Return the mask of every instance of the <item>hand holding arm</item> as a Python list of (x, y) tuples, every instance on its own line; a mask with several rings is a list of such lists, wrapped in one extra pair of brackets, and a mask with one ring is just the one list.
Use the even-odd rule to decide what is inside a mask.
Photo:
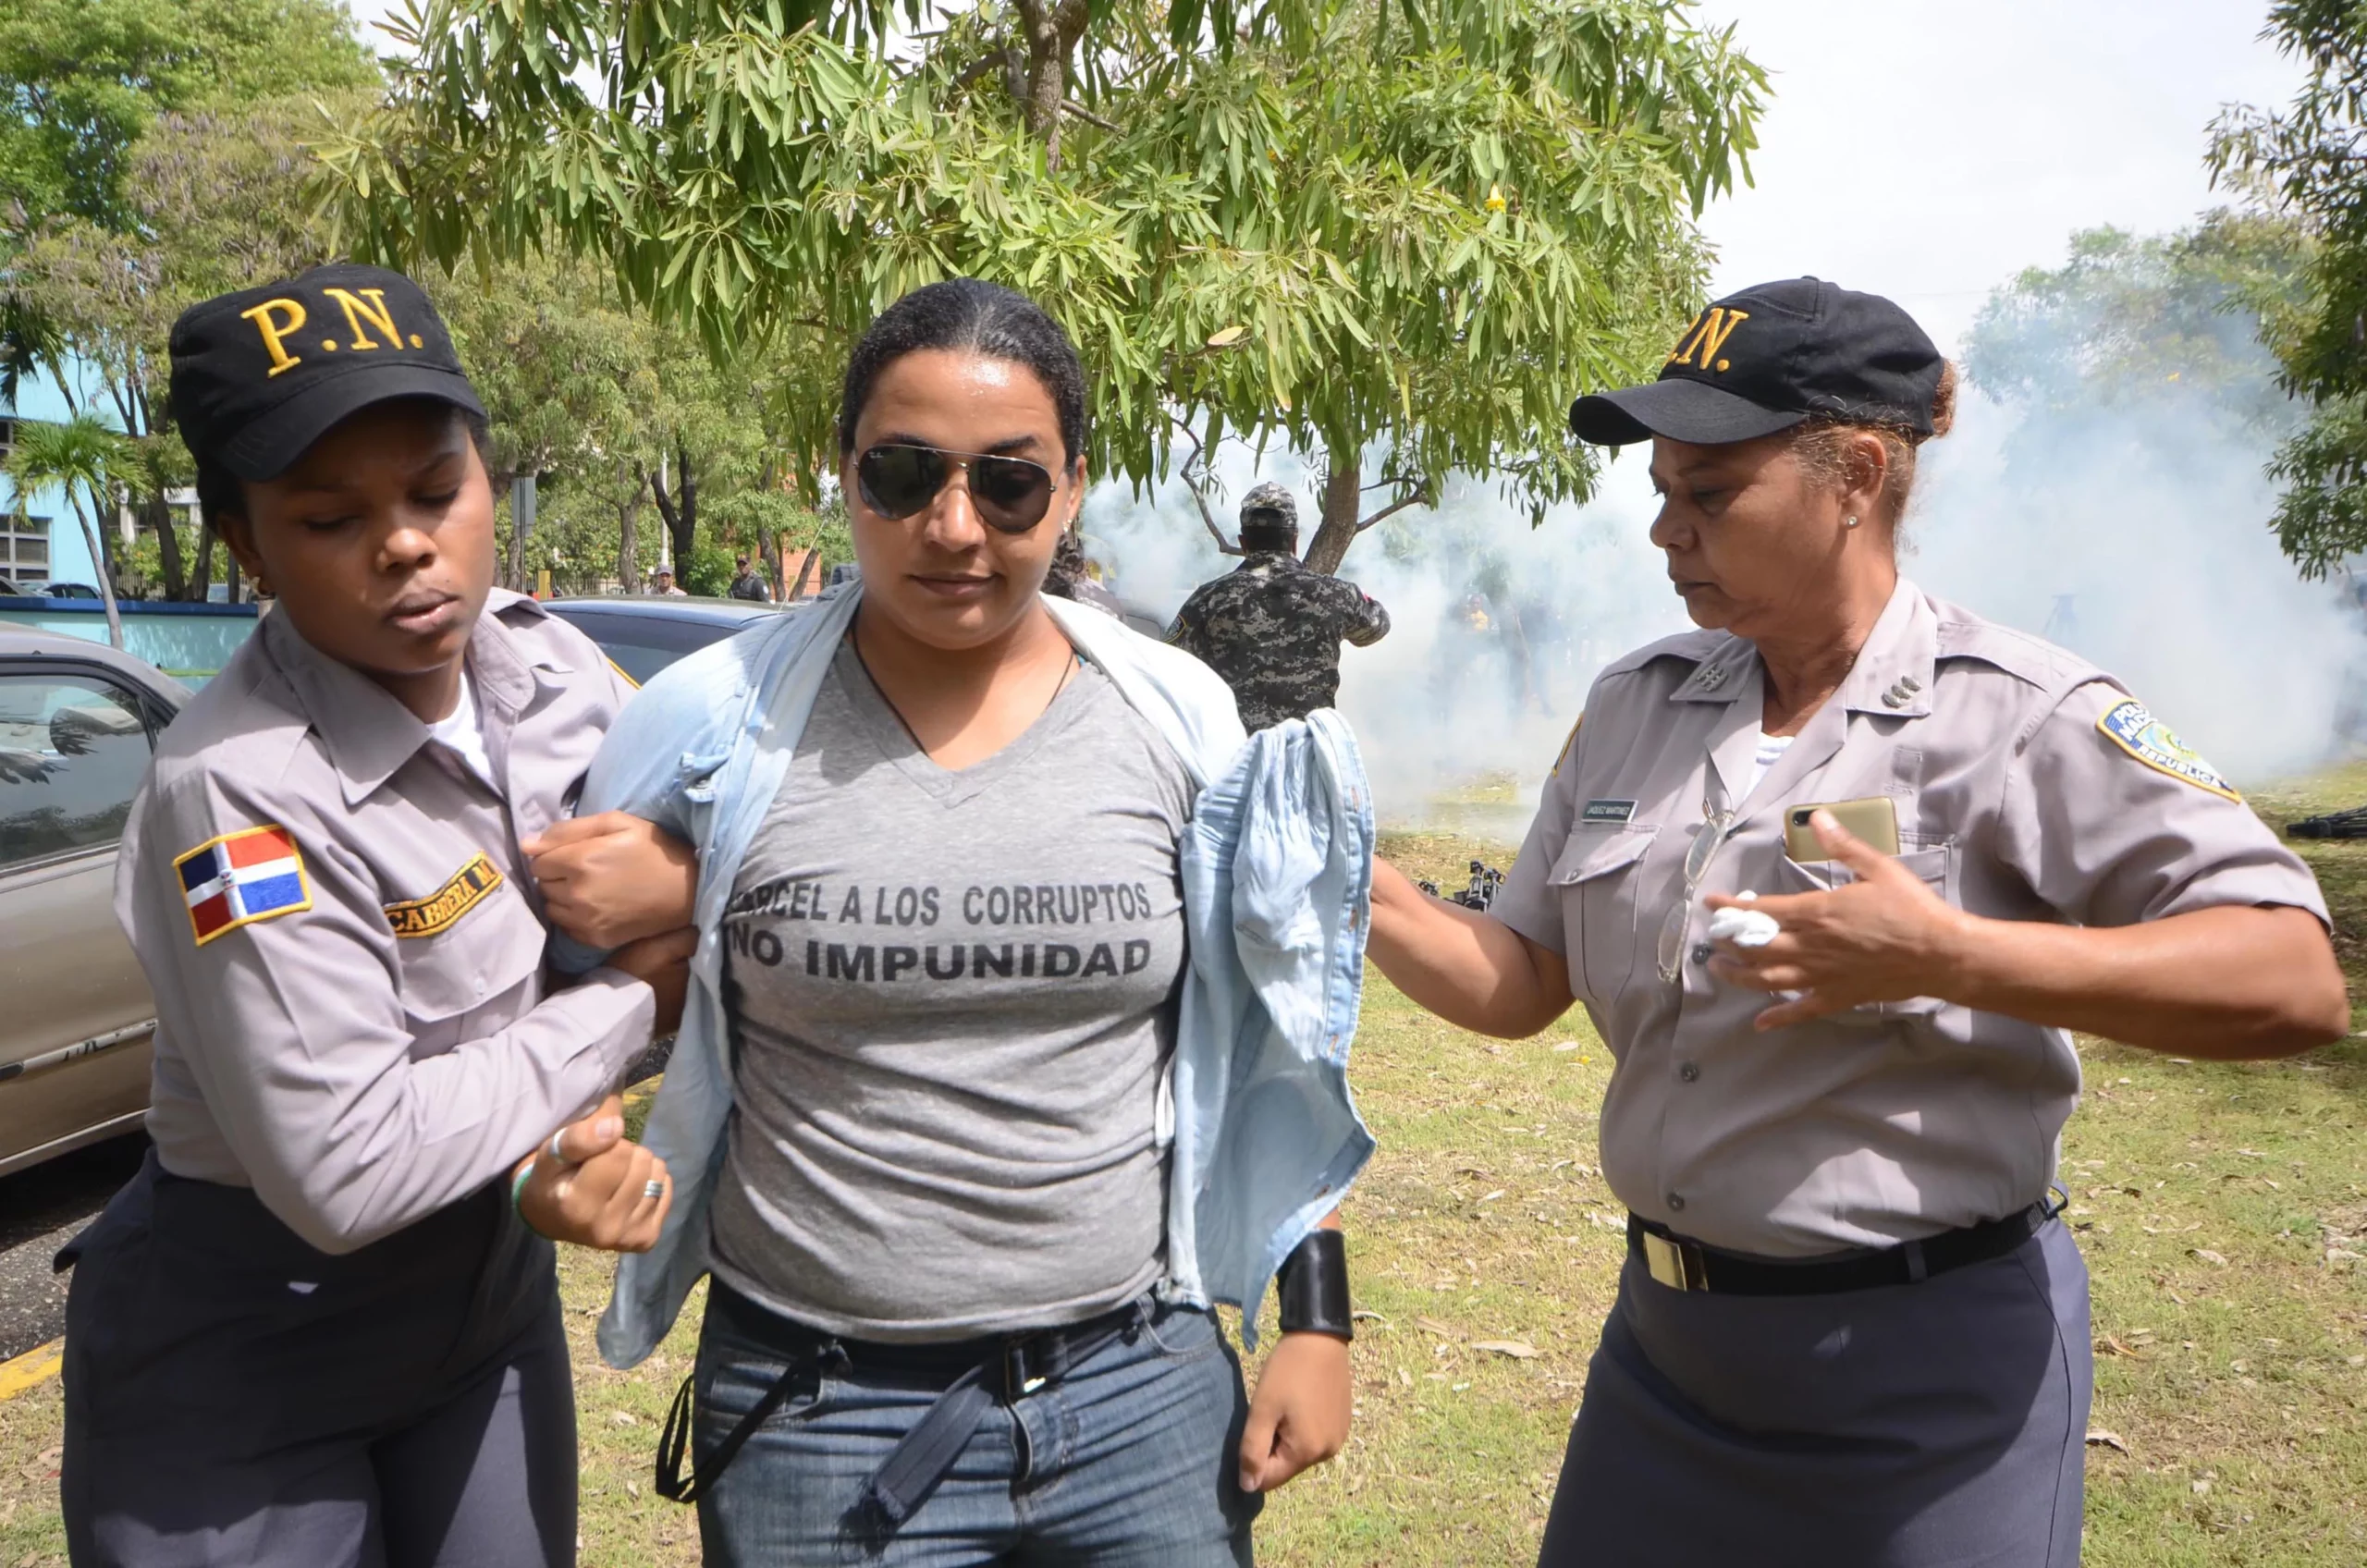
[[(1749, 906), (1776, 919), (1782, 933), (1762, 948), (1723, 946), (1711, 969), (1723, 981), (1757, 989), (1806, 993), (1760, 1014), (1760, 1029), (1779, 1028), (1866, 1003), (1926, 996), (2042, 1024), (2096, 1034), (2141, 1048), (2225, 1060), (2290, 1055), (2341, 1037), (2349, 1024), (2343, 979), (2329, 941), (2313, 914), (2297, 908), (2233, 905), (2197, 910), (2128, 926), (2085, 927), (1982, 918), (1949, 906), (1915, 876), (1819, 813), (1812, 825), (1826, 851), (1858, 878), (1833, 891), (1755, 900)], [(1712, 894), (1706, 901), (1711, 909), (1735, 905), (1735, 899)]]
[(692, 924), (697, 877), (697, 861), (693, 848), (649, 821), (619, 810), (562, 821), (520, 844), (530, 861), (550, 920), (569, 936), (596, 949), (615, 948)]
[(545, 1146), (518, 1163), (512, 1179), (524, 1178), (516, 1194), (520, 1214), (532, 1228), (553, 1240), (615, 1252), (644, 1252), (654, 1245), (671, 1201), (671, 1185), (664, 1162), (641, 1146), (624, 1139), (621, 1098), (610, 1094), (590, 1116), (562, 1127)]

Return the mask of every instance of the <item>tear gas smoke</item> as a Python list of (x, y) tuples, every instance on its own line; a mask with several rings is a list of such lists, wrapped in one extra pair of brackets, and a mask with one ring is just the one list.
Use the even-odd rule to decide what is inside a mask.
[[(2275, 496), (2262, 471), (2275, 436), (2175, 402), (2101, 408), (2057, 430), (2046, 415), (1968, 392), (1953, 435), (1926, 447), (1900, 567), (1927, 592), (2066, 645), (2117, 676), (2187, 741), (2239, 782), (2289, 775), (2334, 753), (2346, 690), (2367, 669), (2367, 643), (2337, 586), (2300, 582), (2266, 527)], [(1543, 779), (1601, 666), (1628, 649), (1691, 625), (1647, 535), (1655, 507), (1640, 447), (1615, 460), (1595, 502), (1553, 509), (1535, 531), (1481, 482), (1453, 486), (1435, 513), (1408, 509), (1357, 541), (1341, 571), (1388, 607), (1394, 628), (1379, 645), (1343, 650), (1340, 707), (1356, 729), (1385, 825), (1457, 827), (1497, 843), (1519, 840)], [(1173, 481), (1138, 497), (1119, 484), (1098, 489), (1085, 512), (1088, 545), (1124, 598), (1170, 619), (1192, 588), (1237, 564), (1214, 548), (1186, 487)], [(1312, 537), (1319, 477), (1290, 454), (1220, 453), (1219, 521), (1233, 535), (1232, 508), (1255, 479), (1280, 479), (1301, 498), (1301, 545)]]

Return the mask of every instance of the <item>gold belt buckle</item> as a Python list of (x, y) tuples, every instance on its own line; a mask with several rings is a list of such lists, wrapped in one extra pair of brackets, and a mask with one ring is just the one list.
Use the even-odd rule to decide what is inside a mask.
[(1698, 1269), (1688, 1270), (1686, 1250), (1676, 1243), (1647, 1231), (1641, 1236), (1649, 1273), (1655, 1281), (1669, 1288), (1684, 1291), (1707, 1289)]

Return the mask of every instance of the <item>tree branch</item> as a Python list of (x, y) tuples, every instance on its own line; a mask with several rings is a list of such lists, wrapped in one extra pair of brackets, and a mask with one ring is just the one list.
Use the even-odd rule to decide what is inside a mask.
[(1111, 134), (1118, 134), (1121, 128), (1116, 124), (1091, 112), (1073, 99), (1065, 99), (1062, 104), (1063, 111), (1070, 116)]
[(1360, 534), (1400, 511), (1417, 505), (1427, 506), (1431, 504), (1428, 486), (1417, 486), (1413, 492), (1358, 522), (1356, 532)]
[(1238, 545), (1228, 542), (1219, 526), (1201, 484), (1194, 471), (1197, 469), (1206, 472), (1205, 449), (1199, 436), (1183, 418), (1172, 410), (1168, 410), (1170, 420), (1192, 443), (1194, 454), (1179, 468), (1179, 474), (1194, 496), (1205, 527), (1222, 555), (1239, 557), (1245, 553)]

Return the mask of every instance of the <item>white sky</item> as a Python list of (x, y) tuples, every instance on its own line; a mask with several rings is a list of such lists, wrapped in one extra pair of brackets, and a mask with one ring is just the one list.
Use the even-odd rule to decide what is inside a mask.
[(1897, 300), (1951, 352), (1989, 290), (2027, 266), (2059, 263), (2072, 231), (2109, 224), (2144, 232), (2175, 229), (2216, 202), (2202, 165), (2207, 126), (2224, 103), (2284, 104), (2299, 82), (2299, 69), (2257, 37), (2266, 17), (2263, 0), (1704, 0), (1702, 17), (1735, 24), (1743, 49), (1773, 75), (1773, 104), (1762, 122), (1755, 187), (1712, 207), (1705, 226), (1722, 251), (1713, 292), (1806, 272)]

